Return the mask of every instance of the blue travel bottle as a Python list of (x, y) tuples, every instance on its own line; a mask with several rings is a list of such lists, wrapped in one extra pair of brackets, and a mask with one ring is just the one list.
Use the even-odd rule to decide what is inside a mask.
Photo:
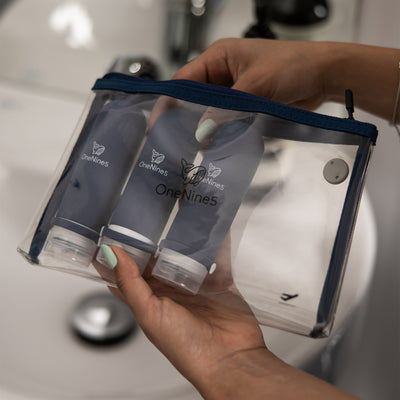
[(65, 190), (59, 202), (57, 211), (53, 219), (51, 228), (38, 261), (43, 264), (69, 268), (73, 266), (85, 267), (89, 265), (96, 251), (101, 229), (108, 221), (115, 207), (141, 145), (146, 132), (147, 122), (143, 112), (135, 106), (129, 98), (114, 99), (105, 105), (98, 114), (84, 143), (81, 145), (79, 155), (69, 169), (64, 171), (63, 179), (67, 181)]
[(248, 121), (237, 120), (225, 124), (218, 129), (205, 153), (201, 166), (207, 173), (201, 181), (190, 185), (186, 188), (182, 203), (165, 239), (160, 244), (161, 251), (157, 262), (153, 270), (153, 276), (173, 286), (181, 288), (194, 294), (198, 292), (202, 283), (212, 266), (226, 236), (260, 162), (264, 151), (264, 144), (260, 130), (255, 127), (254, 121), (249, 125)]
[[(182, 107), (168, 110), (159, 116), (152, 127), (131, 175), (108, 225), (103, 230), (100, 244), (115, 245), (121, 247), (134, 258), (142, 273), (151, 255), (157, 251), (157, 245), (174, 206), (182, 194), (185, 181), (182, 172), (182, 164), (190, 169), (200, 146), (195, 137), (199, 112), (193, 113)], [(107, 265), (100, 251), (97, 256), (97, 262)]]

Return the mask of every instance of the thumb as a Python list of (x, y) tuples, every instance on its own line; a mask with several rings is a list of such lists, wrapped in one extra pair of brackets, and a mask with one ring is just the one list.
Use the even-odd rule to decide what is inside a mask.
[[(146, 321), (146, 316), (155, 315), (154, 311), (159, 305), (159, 300), (150, 287), (141, 275), (138, 267), (134, 259), (121, 249), (115, 246), (107, 246), (103, 245), (101, 249), (111, 267), (114, 269), (118, 288), (128, 306), (129, 306), (137, 321), (142, 326)], [(114, 294), (118, 295), (112, 290)]]

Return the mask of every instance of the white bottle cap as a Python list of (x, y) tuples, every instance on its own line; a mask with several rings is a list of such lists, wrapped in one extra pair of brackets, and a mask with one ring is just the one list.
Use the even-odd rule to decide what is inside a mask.
[(60, 226), (55, 225), (49, 232), (49, 233), (42, 251), (38, 258), (40, 263), (45, 266), (67, 268), (79, 267), (80, 268), (84, 267), (85, 268), (89, 267), (97, 248), (95, 241)]
[(180, 288), (190, 292), (193, 294), (197, 294), (204, 280), (208, 273), (207, 268), (202, 264), (188, 257), (165, 247), (161, 252), (152, 272), (152, 275), (158, 279), (172, 286)]
[[(138, 266), (139, 270), (142, 275), (148, 263), (151, 256), (151, 253), (141, 250), (126, 244), (110, 238), (106, 236), (103, 236), (100, 241), (99, 245), (112, 245), (116, 246), (120, 248), (130, 255), (135, 261)], [(96, 257), (97, 261), (102, 264), (108, 266), (107, 262), (101, 251), (99, 251)]]

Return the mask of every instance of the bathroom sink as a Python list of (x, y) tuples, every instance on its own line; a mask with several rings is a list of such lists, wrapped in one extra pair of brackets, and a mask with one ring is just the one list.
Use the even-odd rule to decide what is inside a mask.
[[(17, 252), (16, 248), (44, 196), (56, 165), (82, 112), (90, 87), (115, 55), (135, 49), (136, 53), (149, 56), (159, 62), (162, 58), (162, 26), (163, 9), (161, 0), (121, 0), (118, 7), (105, 0), (93, 2), (57, 2), (44, 0), (39, 3), (20, 0), (10, 7), (0, 24), (0, 49), (3, 55), (0, 70), (0, 106), (1, 124), (0, 147), (0, 219), (1, 225), (0, 314), (2, 318), (0, 333), (0, 400), (93, 399), (121, 400), (150, 399), (201, 399), (195, 390), (154, 347), (139, 330), (120, 343), (108, 346), (97, 346), (83, 342), (71, 330), (72, 312), (82, 298), (107, 289), (97, 283), (74, 276), (29, 265)], [(262, 327), (268, 346), (275, 354), (294, 366), (303, 367), (322, 354), (330, 343), (342, 334), (353, 314), (366, 295), (374, 268), (376, 246), (375, 221), (367, 193), (363, 195), (333, 331), (328, 339), (313, 339), (266, 327)], [(224, 13), (211, 31), (212, 37), (239, 36), (252, 20), (251, 7), (238, 0), (226, 2)], [(93, 23), (94, 38), (76, 47), (71, 46), (76, 14), (64, 7), (64, 15), (69, 21), (65, 26), (54, 24), (63, 4), (73, 7), (81, 3), (79, 18), (83, 18), (87, 26)], [(136, 34), (148, 30), (149, 21), (153, 21), (151, 35)], [(109, 19), (109, 11), (112, 6), (113, 18)]]
[[(83, 101), (61, 95), (51, 97), (37, 89), (33, 92), (0, 80), (0, 103), (3, 130), (0, 140), (1, 253), (3, 258), (0, 281), (2, 327), (0, 331), (0, 399), (76, 399), (95, 398), (114, 399), (157, 398), (192, 399), (198, 396), (190, 385), (148, 341), (140, 330), (118, 345), (98, 347), (84, 343), (72, 332), (70, 325), (72, 311), (83, 297), (97, 291), (107, 289), (95, 282), (29, 265), (15, 250), (45, 193), (53, 171), (83, 108)], [(373, 271), (376, 243), (374, 217), (366, 194), (361, 205), (336, 320), (331, 338), (340, 333), (346, 326), (346, 322), (365, 295)], [(312, 339), (266, 327), (262, 327), (270, 350), (290, 364), (301, 367), (322, 353), (331, 339)]]

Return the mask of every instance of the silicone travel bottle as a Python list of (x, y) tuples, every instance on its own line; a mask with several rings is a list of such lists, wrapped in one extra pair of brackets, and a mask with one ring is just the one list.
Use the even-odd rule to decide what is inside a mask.
[[(182, 108), (168, 110), (158, 117), (150, 131), (137, 162), (108, 225), (103, 230), (100, 244), (115, 245), (120, 246), (135, 259), (142, 273), (151, 255), (155, 253), (157, 245), (177, 199), (181, 197), (182, 188), (185, 183), (182, 173), (182, 164), (190, 169), (194, 167), (192, 163), (198, 151), (199, 143), (195, 137), (197, 121), (193, 114)], [(97, 256), (97, 261), (107, 265), (100, 251)]]
[(38, 258), (44, 247), (49, 231), (53, 225), (54, 219), (63, 196), (69, 184), (69, 175), (74, 165), (80, 157), (82, 151), (96, 121), (96, 117), (101, 111), (108, 97), (106, 93), (98, 92), (91, 103), (81, 130), (77, 139), (69, 155), (68, 159), (58, 180), (46, 204), (33, 236), (29, 251), (29, 258), (34, 263), (39, 263)]
[(147, 123), (144, 114), (127, 99), (119, 99), (110, 102), (104, 106), (97, 116), (77, 159), (70, 170), (64, 171), (65, 177), (68, 181), (53, 221), (53, 226), (48, 235), (42, 252), (39, 257), (39, 261), (45, 265), (51, 260), (51, 265), (70, 267), (71, 265), (88, 266), (96, 251), (101, 228), (107, 223), (117, 202), (142, 143), (146, 131)]
[(188, 185), (178, 212), (165, 238), (160, 244), (161, 251), (157, 262), (153, 270), (153, 276), (173, 286), (179, 287), (194, 294), (198, 292), (202, 283), (213, 264), (260, 162), (264, 151), (264, 144), (260, 130), (244, 121), (239, 120), (224, 124), (216, 133), (205, 153), (201, 166), (207, 173), (202, 181)]

